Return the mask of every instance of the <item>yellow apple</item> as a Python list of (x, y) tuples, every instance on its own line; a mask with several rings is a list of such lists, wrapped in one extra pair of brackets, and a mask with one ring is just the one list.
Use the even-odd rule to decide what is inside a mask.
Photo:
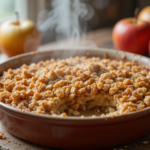
[(140, 20), (150, 23), (150, 6), (148, 6), (146, 7), (140, 11), (139, 15), (138, 16), (138, 20)]
[(35, 25), (31, 20), (21, 20), (17, 21), (11, 20), (9, 21), (7, 21), (1, 24), (0, 29), (0, 49), (8, 55), (9, 57), (24, 53), (26, 52), (35, 51), (40, 44), (41, 40), (40, 34)]

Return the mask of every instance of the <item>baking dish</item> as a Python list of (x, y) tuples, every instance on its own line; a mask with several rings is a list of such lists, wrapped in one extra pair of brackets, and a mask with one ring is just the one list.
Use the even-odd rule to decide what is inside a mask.
[[(25, 113), (18, 110), (3, 103), (0, 103), (0, 118), (2, 123), (10, 133), (26, 141), (40, 145), (56, 148), (65, 149), (93, 149), (111, 147), (128, 143), (137, 139), (149, 133), (150, 131), (150, 108), (147, 108), (141, 111), (137, 112), (130, 113), (125, 115), (120, 115), (113, 117), (98, 117), (94, 118), (88, 117), (80, 118), (82, 117), (57, 117), (45, 115), (30, 113)], [(121, 51), (102, 49), (77, 49), (76, 50), (66, 49), (53, 50), (55, 51), (50, 50), (39, 52), (29, 53), (14, 57), (5, 62), (0, 65), (0, 75), (9, 68), (15, 68), (20, 66), (25, 63), (25, 64), (29, 64), (33, 62), (37, 62), (41, 60), (44, 60), (52, 58), (64, 58), (78, 56), (86, 55), (87, 52), (94, 56), (103, 56), (107, 52), (110, 58), (121, 59), (119, 58), (125, 57), (129, 60), (136, 60), (140, 63), (144, 64), (148, 66), (150, 61), (148, 58), (130, 53), (126, 53)]]

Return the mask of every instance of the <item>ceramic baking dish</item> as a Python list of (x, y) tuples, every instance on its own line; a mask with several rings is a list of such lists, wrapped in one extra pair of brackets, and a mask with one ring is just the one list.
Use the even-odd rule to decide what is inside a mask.
[[(10, 133), (26, 141), (40, 145), (56, 148), (65, 149), (93, 149), (111, 147), (128, 143), (133, 141), (149, 133), (150, 131), (150, 108), (147, 108), (139, 112), (130, 113), (126, 115), (118, 115), (113, 118), (109, 117), (103, 117), (105, 118), (98, 117), (94, 118), (88, 117), (80, 118), (82, 117), (56, 117), (45, 115), (30, 113), (25, 113), (18, 110), (5, 104), (0, 102), (0, 119), (2, 123)], [(125, 56), (129, 60), (136, 60), (140, 63), (144, 64), (149, 65), (150, 59), (142, 56), (129, 53), (125, 53), (121, 51), (102, 49), (77, 49), (76, 51), (69, 49), (65, 50), (61, 49), (62, 50), (36, 52), (34, 53), (29, 53), (14, 57), (5, 62), (0, 65), (0, 75), (9, 68), (15, 68), (20, 66), (25, 63), (25, 64), (29, 64), (33, 62), (37, 62), (41, 60), (44, 60), (52, 58), (64, 58), (76, 56), (86, 55), (87, 52), (94, 56), (101, 56), (107, 53), (110, 57), (118, 59)]]

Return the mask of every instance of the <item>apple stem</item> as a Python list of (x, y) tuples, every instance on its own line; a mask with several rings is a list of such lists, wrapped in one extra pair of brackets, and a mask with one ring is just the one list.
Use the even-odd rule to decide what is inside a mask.
[(137, 20), (139, 12), (140, 11), (139, 8), (136, 8), (134, 12), (135, 22), (136, 24), (137, 22)]
[(15, 12), (16, 16), (16, 22), (19, 23), (19, 13), (17, 12)]

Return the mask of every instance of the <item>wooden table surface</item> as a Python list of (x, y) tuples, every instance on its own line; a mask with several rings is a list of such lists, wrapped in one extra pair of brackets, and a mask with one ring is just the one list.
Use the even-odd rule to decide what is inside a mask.
[[(74, 39), (76, 40), (69, 39), (71, 40), (65, 40), (57, 42), (45, 44), (45, 45), (40, 46), (38, 50), (42, 51), (43, 50), (48, 50), (52, 49), (54, 50), (60, 48), (73, 48), (74, 50), (78, 47), (86, 47), (90, 48), (96, 47), (105, 48), (114, 49), (114, 46), (113, 46), (111, 34), (112, 34), (112, 28), (105, 28), (97, 30), (87, 33), (86, 36), (84, 35), (79, 38)], [(7, 137), (4, 141), (4, 139), (0, 139), (0, 150), (6, 150), (10, 149), (19, 150), (55, 150), (52, 148), (47, 148), (40, 146), (34, 145), (36, 144), (29, 143), (18, 138), (9, 133), (1, 123), (0, 124), (0, 132), (5, 134), (4, 135)], [(139, 150), (150, 150), (150, 134), (134, 142), (128, 144), (113, 148), (107, 149), (108, 150)], [(7, 59), (6, 55), (2, 54), (0, 56), (0, 63), (6, 60), (8, 60)], [(143, 143), (145, 141), (149, 144), (143, 144)]]

